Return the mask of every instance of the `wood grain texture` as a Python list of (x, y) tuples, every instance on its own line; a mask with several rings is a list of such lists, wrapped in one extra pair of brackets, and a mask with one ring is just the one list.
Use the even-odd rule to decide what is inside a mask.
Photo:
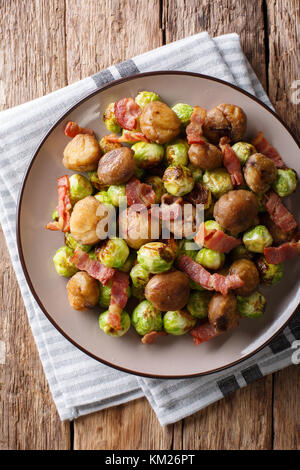
[[(61, 424), (48, 387), (28, 322), (27, 317), (13, 268), (10, 261), (3, 235), (1, 230), (0, 241), (0, 340), (5, 343), (6, 351), (5, 364), (0, 365), (0, 449), (70, 449), (70, 424)], [(64, 13), (63, 2), (55, 0), (32, 1), (1, 1), (0, 54), (0, 66), (1, 80), (0, 85), (1, 109), (13, 106), (42, 95), (66, 84), (65, 78)]]

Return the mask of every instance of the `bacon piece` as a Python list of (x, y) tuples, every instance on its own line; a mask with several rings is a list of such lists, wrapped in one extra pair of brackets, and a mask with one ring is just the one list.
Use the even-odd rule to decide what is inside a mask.
[(167, 333), (163, 331), (152, 331), (143, 336), (141, 340), (143, 344), (153, 344), (158, 336), (167, 336)]
[(202, 183), (201, 182), (197, 182), (194, 187), (192, 191), (184, 197), (185, 201), (189, 202), (194, 205), (203, 204), (204, 206), (209, 203), (210, 197), (210, 192), (208, 188)]
[(243, 184), (244, 180), (241, 168), (241, 164), (239, 159), (229, 144), (230, 140), (228, 137), (225, 136), (220, 139), (219, 147), (220, 146), (223, 156), (223, 163), (229, 174), (230, 174), (232, 183), (235, 187)]
[(182, 255), (178, 260), (177, 264), (179, 269), (186, 273), (191, 279), (200, 285), (207, 290), (215, 290), (223, 295), (226, 295), (230, 289), (236, 289), (244, 285), (244, 281), (237, 275), (230, 275), (224, 276), (216, 273), (214, 274), (209, 273), (206, 269), (187, 255)]
[(87, 253), (83, 251), (79, 248), (76, 248), (73, 256), (70, 261), (80, 270), (85, 271), (92, 277), (100, 281), (103, 285), (107, 285), (110, 280), (112, 279), (115, 274), (116, 270), (112, 268), (107, 267), (99, 262), (98, 260), (91, 259)]
[(283, 204), (280, 197), (273, 191), (269, 191), (269, 193), (264, 196), (263, 203), (265, 208), (269, 214), (272, 220), (283, 232), (287, 233), (297, 228), (297, 223), (293, 215), (289, 211)]
[(143, 141), (149, 143), (150, 141), (143, 133), (139, 132), (125, 132), (121, 135), (123, 136), (118, 136), (115, 134), (106, 135), (105, 137), (108, 142), (115, 143), (133, 143)]
[(57, 178), (58, 198), (58, 204), (57, 209), (59, 218), (58, 222), (50, 222), (46, 227), (47, 229), (56, 231), (61, 230), (64, 232), (70, 232), (70, 218), (71, 214), (70, 214), (72, 207), (70, 200), (70, 195), (69, 190), (70, 188), (69, 183), (69, 179), (67, 175)]
[(190, 332), (190, 333), (193, 337), (194, 345), (198, 345), (211, 339), (221, 334), (216, 332), (214, 327), (207, 321), (206, 320), (203, 322), (201, 322), (196, 325)]
[(207, 111), (199, 106), (195, 106), (189, 123), (186, 129), (187, 139), (189, 144), (196, 144), (205, 145), (206, 143), (203, 137), (203, 130), (202, 128), (206, 117)]
[(111, 297), (109, 309), (109, 313), (108, 320), (112, 327), (116, 330), (121, 330), (121, 315), (122, 311), (126, 305), (128, 298), (127, 289), (129, 285), (129, 275), (122, 272), (116, 271), (112, 279)]
[(155, 193), (150, 184), (142, 183), (136, 178), (132, 177), (126, 185), (126, 192), (127, 202), (128, 206), (132, 206), (134, 204), (142, 204), (147, 207), (148, 207), (155, 202)]
[(296, 257), (300, 252), (300, 241), (296, 242), (288, 242), (281, 245), (277, 247), (268, 247), (264, 248), (264, 255), (268, 263), (273, 264), (279, 264), (288, 259)]
[(58, 221), (55, 221), (51, 222), (46, 225), (46, 229), (53, 231), (60, 231), (62, 228)]
[(281, 168), (282, 169), (286, 168), (286, 166), (282, 160), (276, 149), (272, 146), (271, 145), (264, 136), (263, 132), (259, 131), (257, 135), (252, 141), (251, 143), (256, 147), (257, 151), (263, 154), (272, 160), (277, 168)]
[(121, 320), (122, 308), (115, 304), (110, 304), (108, 311), (109, 312), (108, 317), (108, 321), (111, 326), (114, 330), (121, 330), (122, 326), (121, 325)]
[(241, 240), (229, 235), (225, 234), (223, 231), (215, 229), (207, 229), (204, 222), (202, 222), (196, 235), (194, 238), (195, 242), (200, 246), (204, 246), (207, 248), (211, 249), (220, 253), (228, 253), (234, 248), (242, 243)]
[(69, 121), (66, 126), (64, 132), (66, 136), (72, 138), (76, 136), (78, 134), (88, 134), (92, 136), (94, 136), (94, 131), (90, 129), (86, 128), (81, 128), (76, 122), (70, 121)]
[(137, 118), (141, 113), (141, 109), (139, 105), (131, 98), (124, 98), (114, 103), (114, 111), (116, 118), (117, 122), (119, 123), (121, 127), (128, 130), (132, 130), (136, 129), (137, 125)]

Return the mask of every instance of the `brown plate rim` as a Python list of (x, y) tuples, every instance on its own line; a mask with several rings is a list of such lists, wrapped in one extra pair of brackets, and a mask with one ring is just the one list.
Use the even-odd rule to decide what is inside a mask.
[(287, 325), (296, 312), (299, 305), (295, 309), (284, 324), (264, 343), (253, 351), (245, 356), (224, 366), (207, 371), (194, 374), (180, 375), (159, 375), (139, 372), (116, 365), (105, 360), (90, 352), (76, 342), (58, 325), (48, 312), (42, 303), (32, 283), (25, 263), (21, 241), (20, 222), (23, 195), (26, 183), (28, 177), (32, 166), (44, 142), (53, 131), (66, 117), (71, 112), (87, 100), (101, 92), (114, 86), (138, 78), (156, 75), (172, 75), (191, 76), (216, 82), (232, 88), (246, 96), (257, 103), (264, 108), (278, 120), (288, 132), (300, 150), (300, 145), (295, 135), (277, 114), (258, 98), (239, 87), (221, 79), (193, 72), (161, 70), (157, 71), (140, 73), (118, 79), (103, 86), (89, 93), (67, 109), (56, 121), (44, 135), (37, 146), (29, 163), (22, 181), (21, 189), (18, 196), (16, 220), (16, 228), (17, 246), (22, 269), (31, 292), (39, 306), (53, 326), (69, 341), (80, 350), (94, 359), (108, 366), (126, 373), (148, 378), (169, 379), (182, 379), (198, 377), (215, 373), (229, 368), (250, 358), (270, 343)]

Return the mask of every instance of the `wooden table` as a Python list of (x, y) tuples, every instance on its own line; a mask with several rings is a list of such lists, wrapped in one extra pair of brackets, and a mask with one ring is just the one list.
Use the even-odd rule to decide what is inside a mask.
[[(5, 109), (38, 97), (92, 74), (112, 64), (172, 41), (206, 30), (213, 36), (231, 32), (240, 34), (242, 46), (277, 110), (294, 132), (300, 117), (299, 105), (291, 103), (292, 85), (295, 80), (300, 79), (297, 58), (299, 54), (299, 0), (293, 0), (134, 0), (0, 0), (1, 19), (0, 38), (0, 107)], [(81, 418), (72, 423), (60, 421), (47, 384), (30, 329), (22, 299), (2, 234), (0, 244), (0, 339), (6, 344), (6, 363), (0, 366), (0, 449), (273, 449), (300, 449), (300, 367), (292, 367), (264, 378), (178, 423), (162, 428), (145, 398)]]

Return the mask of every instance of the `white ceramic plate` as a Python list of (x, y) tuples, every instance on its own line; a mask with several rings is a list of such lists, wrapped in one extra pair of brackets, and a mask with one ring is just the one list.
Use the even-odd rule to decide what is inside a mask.
[[(300, 153), (299, 146), (283, 122), (262, 103), (240, 89), (214, 78), (185, 72), (153, 72), (122, 79), (102, 88), (82, 100), (61, 118), (43, 139), (34, 155), (24, 180), (19, 199), (17, 229), (19, 253), (25, 275), (32, 292), (39, 305), (56, 328), (69, 340), (79, 348), (96, 359), (113, 367), (135, 374), (152, 377), (169, 378), (195, 376), (210, 373), (230, 366), (250, 356), (269, 342), (286, 324), (299, 304), (300, 294), (299, 274), (297, 259), (285, 263), (285, 277), (276, 287), (260, 289), (267, 297), (267, 308), (263, 317), (255, 320), (246, 319), (240, 322), (240, 327), (211, 341), (195, 347), (190, 335), (160, 338), (154, 345), (143, 345), (133, 328), (124, 337), (117, 339), (105, 335), (98, 327), (99, 310), (75, 311), (69, 305), (66, 293), (67, 280), (58, 276), (52, 262), (53, 253), (64, 243), (62, 233), (47, 231), (45, 227), (57, 202), (56, 177), (71, 173), (62, 166), (62, 152), (69, 140), (64, 134), (63, 129), (69, 120), (78, 122), (81, 126), (92, 128), (99, 137), (108, 134), (101, 117), (108, 104), (123, 97), (134, 96), (141, 90), (152, 90), (159, 94), (166, 103), (171, 106), (178, 102), (184, 102), (209, 109), (220, 103), (231, 103), (242, 107), (248, 119), (247, 139), (253, 138), (260, 129), (279, 152), (287, 165), (295, 169), (300, 177)], [(285, 202), (299, 221), (299, 190)]]

